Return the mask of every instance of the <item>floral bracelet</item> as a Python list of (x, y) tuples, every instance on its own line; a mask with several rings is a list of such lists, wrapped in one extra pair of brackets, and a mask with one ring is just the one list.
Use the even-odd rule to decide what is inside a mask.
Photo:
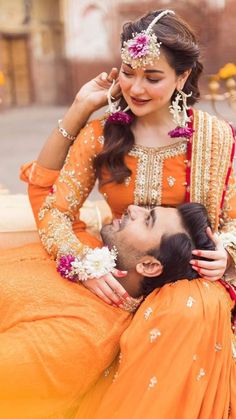
[(114, 246), (110, 251), (107, 246), (101, 248), (89, 249), (85, 255), (81, 257), (68, 254), (60, 257), (57, 262), (57, 270), (61, 275), (61, 276), (70, 280), (74, 282), (83, 281), (93, 278), (99, 278), (109, 273), (115, 268), (116, 264), (115, 262), (117, 258), (117, 251)]

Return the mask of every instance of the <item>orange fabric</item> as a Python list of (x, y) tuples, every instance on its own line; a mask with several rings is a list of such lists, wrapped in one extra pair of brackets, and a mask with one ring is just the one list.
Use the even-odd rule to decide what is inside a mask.
[[(52, 185), (56, 182), (60, 172), (55, 170), (51, 170), (44, 167), (33, 161), (22, 165), (20, 175), (20, 179), (28, 183), (28, 192), (32, 209), (37, 226), (39, 227), (39, 222), (38, 215), (39, 211), (42, 206), (44, 201), (52, 189)], [(86, 224), (77, 217), (77, 220), (73, 224), (73, 230), (77, 237), (78, 236), (82, 243), (91, 247), (97, 247), (101, 246), (101, 242), (95, 237), (86, 231)]]
[(6, 419), (49, 419), (68, 418), (78, 405), (80, 397), (94, 384), (102, 372), (112, 361), (118, 352), (120, 335), (128, 325), (131, 317), (129, 313), (106, 304), (81, 285), (75, 284), (63, 279), (55, 270), (55, 264), (47, 255), (39, 243), (19, 248), (2, 251), (0, 261), (0, 417)]
[(222, 285), (201, 280), (188, 281), (183, 280), (154, 291), (142, 304), (134, 317), (130, 326), (123, 334), (121, 340), (121, 354), (119, 366), (112, 382), (112, 377), (107, 374), (84, 398), (75, 419), (141, 419), (145, 418), (150, 419), (228, 419), (229, 408), (231, 408), (231, 419), (235, 418), (236, 400), (236, 382), (235, 378), (236, 368), (236, 361), (233, 357), (232, 352), (233, 335), (231, 330), (230, 317), (230, 310), (231, 302)]

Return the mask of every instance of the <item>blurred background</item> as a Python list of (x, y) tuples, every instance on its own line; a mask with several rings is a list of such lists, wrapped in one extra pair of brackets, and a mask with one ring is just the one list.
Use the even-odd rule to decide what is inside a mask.
[(55, 126), (81, 85), (101, 71), (108, 71), (113, 66), (120, 66), (120, 53), (119, 36), (123, 22), (137, 17), (152, 9), (170, 8), (178, 12), (193, 26), (200, 42), (205, 72), (201, 82), (202, 100), (199, 106), (236, 123), (236, 23), (236, 0), (73, 0), (0, 0), (0, 153), (0, 182), (2, 190), (16, 193), (25, 191), (25, 185), (18, 180), (19, 165), (36, 157), (51, 129)]

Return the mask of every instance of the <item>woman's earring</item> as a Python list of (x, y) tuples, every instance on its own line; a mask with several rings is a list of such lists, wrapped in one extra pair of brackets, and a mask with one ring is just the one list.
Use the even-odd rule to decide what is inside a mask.
[(130, 109), (128, 105), (123, 111), (122, 111), (116, 100), (113, 103), (114, 98), (112, 96), (112, 90), (115, 84), (115, 80), (113, 80), (112, 84), (108, 91), (107, 95), (108, 103), (108, 107), (107, 112), (110, 114), (107, 120), (108, 123), (112, 123), (118, 125), (130, 125), (133, 120), (133, 116), (129, 114), (125, 113)]
[(171, 138), (180, 137), (190, 138), (192, 135), (194, 131), (192, 128), (188, 127), (188, 124), (191, 120), (187, 112), (189, 108), (187, 104), (187, 98), (191, 96), (192, 92), (188, 95), (181, 90), (176, 94), (175, 98), (172, 103), (173, 104), (169, 107), (170, 111), (170, 112), (173, 116), (173, 120), (177, 126), (174, 130), (169, 131), (168, 134)]

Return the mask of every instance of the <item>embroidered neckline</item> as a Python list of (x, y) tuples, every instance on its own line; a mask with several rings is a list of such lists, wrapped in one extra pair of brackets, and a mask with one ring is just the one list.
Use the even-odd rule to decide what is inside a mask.
[(164, 146), (154, 147), (150, 147), (139, 144), (135, 144), (132, 148), (129, 153), (131, 153), (134, 151), (142, 151), (145, 153), (155, 153), (164, 152), (170, 150), (179, 148), (182, 144), (186, 144), (187, 142), (186, 138), (172, 144), (169, 144)]

